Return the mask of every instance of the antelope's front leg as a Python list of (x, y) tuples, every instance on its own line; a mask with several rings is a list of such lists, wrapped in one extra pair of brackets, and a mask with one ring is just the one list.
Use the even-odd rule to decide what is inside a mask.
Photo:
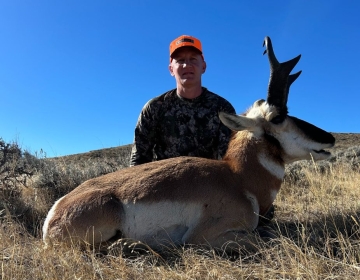
[(253, 232), (258, 223), (258, 215), (249, 211), (247, 217), (249, 219), (238, 219), (240, 218), (229, 215), (219, 218), (214, 222), (214, 217), (207, 222), (208, 226), (200, 225), (189, 236), (187, 243), (194, 244), (204, 244), (204, 245), (215, 249), (219, 249), (227, 251), (240, 251), (241, 249), (250, 250), (256, 249), (259, 239)]

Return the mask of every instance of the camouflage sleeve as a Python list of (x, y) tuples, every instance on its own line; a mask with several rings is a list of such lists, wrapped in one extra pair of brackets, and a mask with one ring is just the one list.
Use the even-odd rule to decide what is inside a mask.
[(149, 162), (151, 162), (153, 158), (153, 148), (156, 141), (156, 120), (155, 115), (152, 109), (152, 100), (150, 100), (143, 108), (139, 116), (135, 129), (134, 142), (131, 153), (130, 160), (130, 166), (133, 166)]
[[(231, 137), (232, 131), (223, 124), (221, 122), (220, 127), (218, 143), (218, 154), (219, 158), (223, 158), (227, 150), (229, 141)], [(236, 114), (236, 112), (233, 106), (227, 101), (226, 100), (223, 106), (222, 105), (221, 111), (232, 114)]]

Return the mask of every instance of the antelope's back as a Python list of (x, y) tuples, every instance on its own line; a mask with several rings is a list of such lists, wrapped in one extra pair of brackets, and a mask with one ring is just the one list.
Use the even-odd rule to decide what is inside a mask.
[(154, 202), (163, 200), (174, 201), (194, 201), (205, 198), (210, 195), (213, 198), (221, 194), (222, 196), (230, 192), (230, 196), (235, 192), (241, 191), (238, 185), (234, 187), (234, 177), (232, 172), (227, 163), (223, 161), (192, 157), (178, 157), (144, 164), (124, 169), (95, 178), (89, 180), (83, 183), (67, 195), (69, 200), (78, 201), (80, 196), (86, 193), (93, 193), (94, 196), (100, 196), (103, 194), (110, 194), (118, 199), (122, 201), (149, 201)]

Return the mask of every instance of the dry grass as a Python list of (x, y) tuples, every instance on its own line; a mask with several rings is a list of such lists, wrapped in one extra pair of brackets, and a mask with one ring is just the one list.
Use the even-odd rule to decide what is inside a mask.
[(45, 249), (41, 240), (41, 225), (48, 209), (56, 198), (53, 194), (54, 188), (37, 188), (35, 182), (32, 186), (24, 187), (16, 193), (17, 199), (16, 206), (13, 198), (3, 192), (0, 197), (2, 204), (0, 211), (0, 267), (1, 279), (336, 279), (360, 279), (360, 166), (339, 161), (338, 164), (331, 163), (325, 169), (308, 162), (299, 172), (301, 177), (287, 176), (275, 202), (275, 217), (270, 225), (277, 233), (278, 237), (268, 243), (262, 242), (257, 252), (245, 254), (237, 257), (221, 256), (212, 252), (189, 247), (176, 249), (171, 256), (159, 256), (155, 254), (142, 255), (137, 258), (125, 258), (120, 256), (102, 255), (90, 250), (82, 251), (76, 248), (57, 247)]

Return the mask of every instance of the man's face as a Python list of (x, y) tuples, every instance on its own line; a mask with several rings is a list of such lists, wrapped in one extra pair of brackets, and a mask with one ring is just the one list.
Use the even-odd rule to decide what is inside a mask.
[(174, 76), (177, 82), (184, 86), (191, 85), (199, 83), (201, 86), (201, 75), (205, 72), (206, 68), (206, 64), (201, 54), (197, 51), (191, 47), (182, 47), (174, 53), (173, 58), (169, 66), (170, 75)]

